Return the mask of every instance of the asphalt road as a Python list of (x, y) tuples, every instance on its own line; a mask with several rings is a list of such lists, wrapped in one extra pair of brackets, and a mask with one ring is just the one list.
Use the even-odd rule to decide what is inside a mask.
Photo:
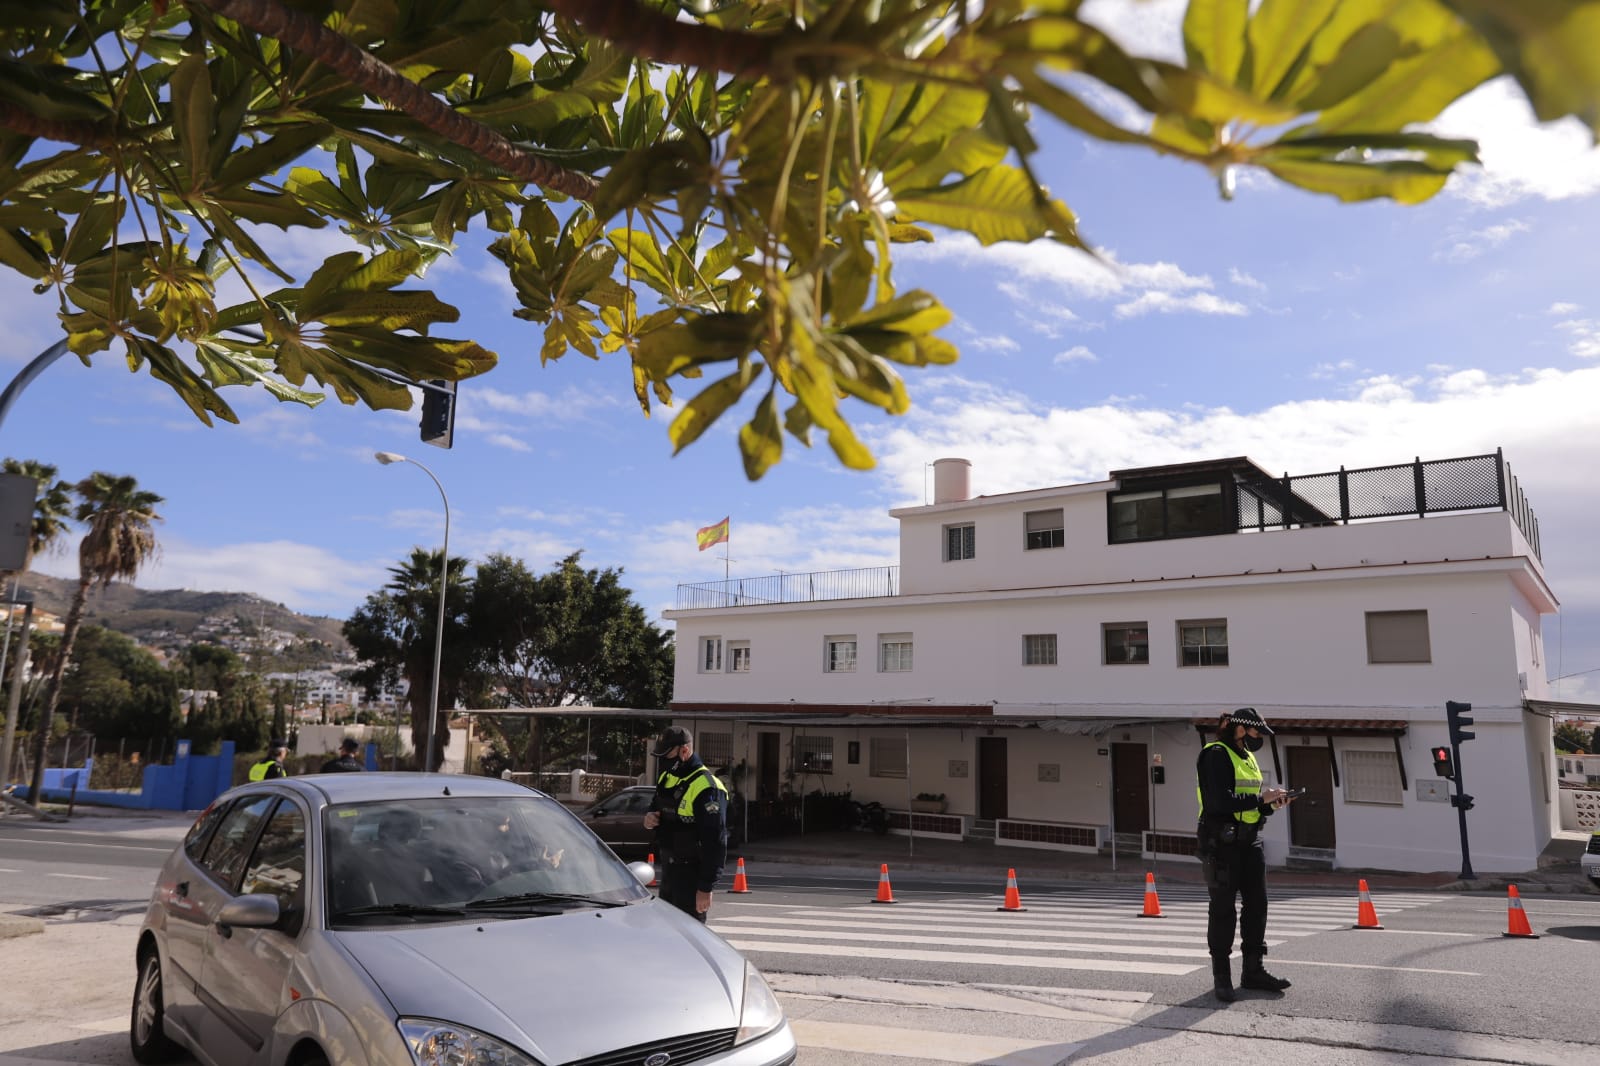
[[(1141, 919), (1142, 889), (1118, 884), (1022, 884), (1022, 912), (1000, 911), (1002, 885), (955, 876), (895, 877), (893, 905), (875, 904), (876, 884), (826, 867), (771, 866), (750, 870), (750, 894), (717, 893), (711, 925), (767, 973), (802, 1043), (802, 1066), (929, 1066), (952, 1063), (1039, 1066), (1068, 1062), (1202, 1065), (1214, 1062), (1343, 1066), (1474, 1061), (1575, 1066), (1597, 1062), (1593, 985), (1600, 966), (1600, 898), (1547, 894), (1523, 899), (1537, 939), (1508, 939), (1505, 897), (1449, 893), (1376, 894), (1374, 900), (1383, 930), (1353, 930), (1357, 900), (1339, 894), (1273, 891), (1269, 967), (1295, 984), (1283, 997), (1246, 992), (1229, 1007), (1211, 999), (1201, 892), (1183, 884), (1161, 888), (1161, 919)], [(144, 827), (52, 826), (8, 820), (0, 824), (0, 910), (41, 913), (46, 932), (0, 943), (0, 959), (40, 980), (12, 984), (0, 1002), (0, 1066), (131, 1065), (125, 1034), (136, 926), (158, 865), (184, 832), (176, 821)]]

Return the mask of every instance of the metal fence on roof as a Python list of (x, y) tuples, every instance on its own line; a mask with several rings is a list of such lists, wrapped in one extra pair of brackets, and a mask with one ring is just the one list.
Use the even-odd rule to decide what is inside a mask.
[(677, 586), (676, 609), (696, 609), (896, 596), (899, 591), (899, 566), (876, 567), (808, 573), (785, 573)]

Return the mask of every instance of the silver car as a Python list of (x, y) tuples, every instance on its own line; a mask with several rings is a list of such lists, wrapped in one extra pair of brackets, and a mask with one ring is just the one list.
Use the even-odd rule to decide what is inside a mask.
[(556, 800), (511, 783), (478, 776), (364, 773), (319, 775), (254, 783), (225, 793), (202, 814), (160, 874), (140, 935), (130, 1033), (133, 1055), (141, 1064), (166, 1061), (186, 1050), (212, 1066), (686, 1066), (777, 1066), (794, 1062), (797, 1047), (780, 1007), (760, 974), (717, 935), (644, 889), (648, 865), (625, 866)]

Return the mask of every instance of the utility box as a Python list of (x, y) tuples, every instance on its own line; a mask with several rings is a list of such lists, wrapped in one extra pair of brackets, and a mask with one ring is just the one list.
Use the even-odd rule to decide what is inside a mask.
[(1415, 782), (1418, 800), (1424, 801), (1445, 803), (1449, 802), (1449, 781), (1439, 778), (1417, 778)]

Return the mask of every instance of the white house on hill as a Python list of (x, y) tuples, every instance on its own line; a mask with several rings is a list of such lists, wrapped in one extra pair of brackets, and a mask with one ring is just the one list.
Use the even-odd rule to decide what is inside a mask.
[(965, 459), (936, 462), (934, 503), (891, 511), (900, 523), (900, 566), (679, 586), (674, 714), (714, 765), (743, 766), (737, 782), (754, 805), (820, 789), (884, 803), (898, 828), (1034, 847), (1104, 849), (1190, 854), (1196, 817), (1194, 760), (1222, 712), (1253, 705), (1278, 734), (1258, 757), (1269, 780), (1309, 792), (1269, 824), (1268, 862), (1341, 867), (1452, 871), (1461, 865), (1457, 812), (1429, 749), (1448, 744), (1445, 701), (1472, 703), (1475, 737), (1459, 748), (1474, 871), (1529, 870), (1553, 833), (1555, 784), (1540, 619), (1559, 610), (1540, 563), (1536, 520), (1499, 453), (1281, 478), (1242, 458), (1114, 471), (1103, 481), (973, 498)]

